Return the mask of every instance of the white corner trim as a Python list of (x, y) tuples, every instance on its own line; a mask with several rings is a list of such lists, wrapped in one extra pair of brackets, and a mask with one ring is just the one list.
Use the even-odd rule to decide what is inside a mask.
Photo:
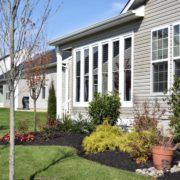
[(134, 10), (132, 12), (136, 14), (136, 16), (144, 17), (145, 13), (145, 6), (143, 5)]

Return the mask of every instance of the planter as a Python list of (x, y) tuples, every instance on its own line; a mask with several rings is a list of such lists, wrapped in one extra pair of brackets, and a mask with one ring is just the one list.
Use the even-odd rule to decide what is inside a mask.
[[(169, 170), (171, 167), (172, 160), (174, 153), (174, 151), (172, 147), (163, 147), (159, 145), (154, 145), (152, 149), (153, 159), (154, 166), (157, 168), (155, 169), (162, 170), (165, 168), (167, 170)], [(163, 160), (167, 161), (166, 162), (166, 164), (164, 168), (163, 166)]]

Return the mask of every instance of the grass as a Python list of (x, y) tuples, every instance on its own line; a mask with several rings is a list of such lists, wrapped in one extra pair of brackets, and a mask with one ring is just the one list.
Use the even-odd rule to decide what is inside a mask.
[[(102, 165), (91, 161), (86, 160), (78, 156), (77, 155), (75, 149), (69, 147), (51, 146), (50, 147), (46, 146), (16, 146), (15, 151), (16, 151), (15, 170), (15, 180), (36, 180), (34, 179), (42, 180), (125, 180), (123, 179), (130, 180), (148, 180), (149, 178), (137, 175), (133, 173), (126, 171), (120, 170)], [(8, 146), (0, 146), (0, 175), (0, 179), (4, 180), (8, 180)]]
[[(15, 146), (15, 179), (18, 180), (66, 180), (125, 180), (147, 180), (151, 178), (149, 178), (140, 176), (134, 173), (113, 168), (90, 161), (77, 156), (76, 150), (70, 147), (54, 146)], [(0, 180), (8, 180), (8, 169), (9, 165), (8, 161), (9, 151), (9, 146), (0, 146)], [(9, 131), (9, 110), (4, 108), (0, 108), (0, 136), (4, 134)], [(16, 119), (16, 125), (18, 120), (23, 119), (28, 119), (30, 122), (29, 132), (33, 130), (33, 112), (19, 112), (21, 111), (15, 113)], [(38, 116), (41, 121), (46, 122), (46, 113), (41, 112), (40, 114), (38, 111)]]
[[(0, 136), (4, 135), (5, 133), (9, 132), (9, 109), (5, 108), (0, 108)], [(15, 114), (15, 118), (16, 126), (17, 128), (17, 124), (19, 120), (25, 119), (29, 121), (29, 131), (33, 131), (33, 112), (21, 111), (16, 111)], [(39, 121), (45, 122), (46, 120), (46, 113), (44, 112), (37, 112), (37, 116)]]

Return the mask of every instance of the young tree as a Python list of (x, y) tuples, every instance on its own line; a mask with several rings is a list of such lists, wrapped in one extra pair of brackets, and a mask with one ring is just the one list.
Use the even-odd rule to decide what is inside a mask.
[(56, 119), (56, 97), (54, 85), (53, 81), (52, 80), (51, 85), (49, 89), (48, 105), (48, 109), (47, 116), (48, 119), (54, 119), (52, 120)]
[(37, 121), (36, 112), (36, 104), (37, 100), (39, 97), (42, 87), (44, 87), (46, 84), (46, 79), (47, 67), (51, 59), (52, 58), (50, 53), (46, 52), (41, 52), (41, 53), (36, 55), (36, 56), (31, 58), (25, 63), (24, 70), (24, 74), (29, 88), (30, 96), (33, 100), (34, 104), (34, 131), (35, 133), (37, 129), (36, 126), (36, 119)]
[(4, 58), (4, 66), (0, 68), (4, 72), (4, 77), (8, 86), (10, 94), (10, 141), (9, 164), (9, 180), (14, 180), (14, 129), (15, 117), (14, 108), (15, 90), (18, 83), (20, 79), (22, 74), (23, 66), (24, 62), (31, 57), (34, 49), (39, 42), (42, 31), (44, 26), (51, 11), (51, 0), (7, 0), (9, 1), (4, 0), (0, 0), (0, 57), (5, 57), (8, 55), (10, 56), (10, 63), (8, 64)]

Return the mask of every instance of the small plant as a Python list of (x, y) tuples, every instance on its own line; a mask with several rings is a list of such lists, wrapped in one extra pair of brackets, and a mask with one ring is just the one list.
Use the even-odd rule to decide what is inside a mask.
[(83, 147), (85, 152), (88, 153), (96, 153), (103, 152), (107, 150), (113, 151), (114, 150), (118, 147), (118, 140), (122, 135), (122, 131), (119, 127), (115, 126), (111, 126), (108, 122), (107, 120), (101, 125), (99, 125), (97, 126), (95, 131), (89, 136), (85, 137), (85, 138), (83, 141)]
[(114, 125), (115, 125), (120, 114), (120, 108), (121, 106), (120, 99), (119, 95), (115, 93), (113, 94), (106, 93), (104, 94), (96, 93), (96, 94), (91, 102), (89, 103), (88, 112), (93, 121), (94, 124), (97, 125), (102, 124), (104, 120), (104, 119), (108, 118), (109, 122), (109, 124)]
[(22, 119), (18, 121), (17, 124), (17, 128), (20, 132), (24, 133), (28, 131), (29, 125), (29, 120), (27, 119)]
[(83, 115), (79, 113), (78, 119), (75, 121), (73, 121), (73, 125), (71, 131), (71, 132), (76, 133), (84, 133), (88, 134), (92, 132), (94, 129), (94, 125), (90, 120), (83, 118)]
[(48, 105), (47, 118), (50, 119), (56, 119), (56, 97), (54, 85), (53, 81), (52, 80), (51, 85), (49, 89)]
[(138, 132), (145, 131), (157, 132), (157, 128), (158, 120), (162, 118), (162, 117), (165, 113), (166, 112), (165, 109), (161, 109), (160, 105), (157, 99), (155, 99), (155, 101), (151, 103), (148, 101), (146, 101), (139, 106), (139, 104), (135, 103), (134, 110), (134, 125), (133, 123), (134, 130)]
[(71, 132), (71, 131), (73, 127), (73, 121), (70, 116), (71, 115), (63, 114), (63, 117), (61, 121), (60, 119), (60, 122), (58, 126), (59, 130), (63, 131), (64, 132)]
[[(14, 135), (15, 139), (14, 139), (16, 143), (31, 142), (35, 140), (35, 136), (31, 133), (25, 133), (21, 134), (18, 132), (16, 130)], [(0, 141), (8, 143), (10, 142), (10, 135), (11, 134), (7, 133), (0, 139)]]
[(124, 134), (119, 140), (119, 149), (124, 152), (130, 153), (131, 156), (135, 159), (138, 164), (141, 163), (145, 163), (151, 155), (152, 153), (152, 147), (155, 142), (156, 142), (157, 138), (156, 134), (152, 133), (154, 132), (144, 131), (140, 131), (142, 132), (132, 132)]
[(180, 77), (175, 77), (175, 80), (173, 86), (169, 91), (170, 95), (169, 95), (164, 99), (170, 107), (170, 110), (172, 114), (169, 118), (170, 118), (170, 125), (173, 129), (174, 127), (175, 135), (176, 138), (179, 142), (180, 140)]

